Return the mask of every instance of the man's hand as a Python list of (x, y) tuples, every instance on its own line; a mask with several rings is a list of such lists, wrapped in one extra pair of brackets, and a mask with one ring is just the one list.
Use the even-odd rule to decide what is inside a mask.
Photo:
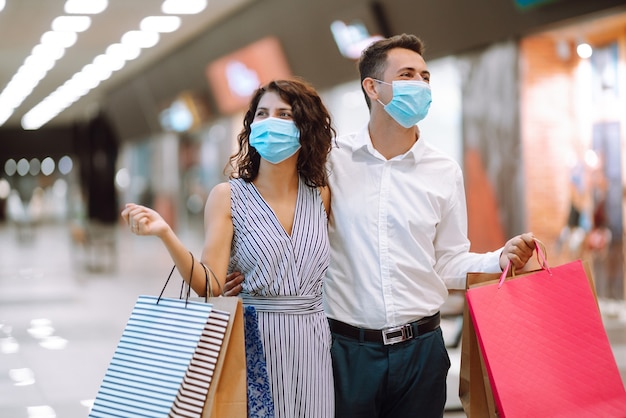
[(517, 236), (507, 241), (501, 254), (499, 259), (501, 270), (505, 269), (509, 260), (510, 260), (513, 266), (518, 270), (523, 268), (531, 257), (536, 246), (535, 239), (532, 233), (528, 232)]
[(234, 272), (226, 275), (226, 280), (224, 286), (224, 296), (237, 296), (242, 290), (242, 283), (244, 280), (244, 276), (239, 272)]

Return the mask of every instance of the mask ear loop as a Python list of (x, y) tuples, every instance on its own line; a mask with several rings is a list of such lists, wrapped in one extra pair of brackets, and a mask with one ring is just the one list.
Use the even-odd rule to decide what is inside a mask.
[[(375, 82), (381, 84), (390, 85), (388, 86), (393, 86), (393, 84), (385, 82), (384, 81), (373, 78), (370, 78)], [(388, 105), (386, 105), (378, 98), (376, 98), (376, 101), (382, 106), (384, 107)], [(393, 100), (393, 97), (392, 98)]]

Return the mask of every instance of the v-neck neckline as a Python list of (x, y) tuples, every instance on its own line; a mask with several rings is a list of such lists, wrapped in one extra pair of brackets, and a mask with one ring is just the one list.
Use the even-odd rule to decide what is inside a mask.
[(298, 189), (297, 193), (296, 200), (292, 222), (291, 233), (287, 231), (274, 210), (270, 204), (265, 199), (262, 194), (253, 182), (249, 183), (266, 207), (269, 209), (273, 216), (275, 223), (280, 226), (285, 235), (291, 239), (293, 239), (293, 235), (297, 225), (298, 218), (298, 208), (300, 203), (302, 186), (300, 177), (298, 179)]

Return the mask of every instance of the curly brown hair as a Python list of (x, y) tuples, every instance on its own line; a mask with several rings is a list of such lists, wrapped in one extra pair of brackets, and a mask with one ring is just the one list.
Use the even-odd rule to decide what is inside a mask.
[(300, 133), (300, 140), (301, 148), (297, 162), (297, 171), (309, 187), (319, 187), (328, 185), (328, 175), (326, 169), (326, 163), (336, 131), (332, 126), (331, 116), (315, 90), (311, 85), (300, 79), (295, 78), (286, 80), (274, 80), (259, 88), (254, 94), (244, 118), (242, 131), (238, 135), (239, 150), (230, 157), (230, 165), (235, 169), (230, 178), (237, 177), (251, 183), (257, 176), (260, 164), (260, 154), (249, 143), (251, 128), (259, 102), (265, 93), (272, 92), (277, 93), (281, 99), (291, 106), (293, 120)]
[[(387, 60), (387, 55), (390, 49), (401, 48), (411, 50), (423, 56), (424, 49), (424, 44), (422, 40), (415, 35), (407, 34), (401, 34), (377, 41), (373, 43), (363, 51), (358, 62), (358, 67), (360, 75), (361, 84), (364, 79), (370, 77), (376, 79), (381, 79), (386, 68)], [(362, 88), (368, 107), (371, 105), (370, 100), (364, 89)]]

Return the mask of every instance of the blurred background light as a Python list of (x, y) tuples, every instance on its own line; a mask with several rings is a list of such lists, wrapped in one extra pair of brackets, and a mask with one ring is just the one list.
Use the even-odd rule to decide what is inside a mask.
[(593, 50), (591, 46), (587, 43), (579, 43), (577, 47), (577, 53), (579, 57), (583, 59), (587, 59), (591, 57), (593, 52)]

